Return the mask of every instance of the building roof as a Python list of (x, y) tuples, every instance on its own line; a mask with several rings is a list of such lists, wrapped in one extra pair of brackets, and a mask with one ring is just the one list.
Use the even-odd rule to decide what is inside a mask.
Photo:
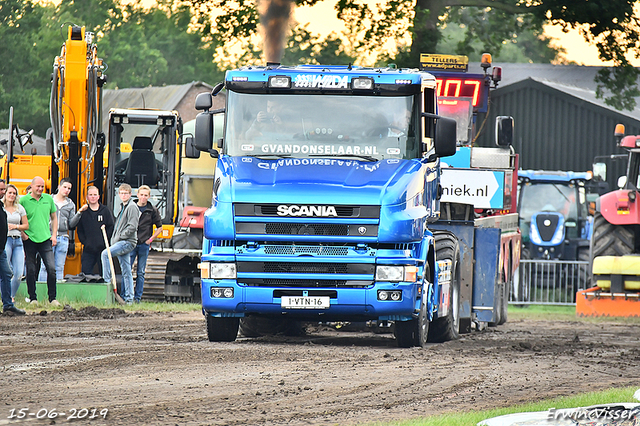
[(200, 81), (179, 85), (170, 85), (159, 87), (129, 88), (123, 89), (104, 89), (102, 96), (103, 107), (102, 120), (102, 125), (103, 131), (108, 128), (108, 113), (111, 108), (141, 108), (165, 110), (177, 110), (180, 103), (194, 87), (206, 90), (211, 90), (212, 86)]
[[(640, 120), (640, 97), (636, 98), (636, 106), (634, 110), (619, 110), (606, 104), (604, 99), (598, 99), (595, 92), (597, 85), (595, 79), (597, 72), (606, 67), (594, 66), (511, 63), (495, 63), (492, 65), (502, 67), (502, 80), (498, 85), (498, 89), (504, 89), (512, 85), (529, 79), (553, 89), (590, 103), (636, 120)], [(469, 72), (479, 73), (481, 69), (480, 64), (476, 62), (469, 64)]]

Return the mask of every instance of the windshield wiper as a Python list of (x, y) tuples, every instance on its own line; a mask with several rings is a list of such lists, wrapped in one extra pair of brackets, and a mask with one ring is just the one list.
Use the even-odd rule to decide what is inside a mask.
[(345, 157), (350, 158), (358, 158), (373, 162), (374, 162), (381, 161), (375, 157), (363, 155), (347, 154), (336, 155), (314, 154), (310, 154), (309, 157), (315, 157), (336, 158), (341, 158)]
[(289, 154), (261, 154), (259, 155), (249, 155), (246, 157), (252, 157), (261, 159), (265, 159), (266, 157), (285, 158), (289, 158), (292, 156)]

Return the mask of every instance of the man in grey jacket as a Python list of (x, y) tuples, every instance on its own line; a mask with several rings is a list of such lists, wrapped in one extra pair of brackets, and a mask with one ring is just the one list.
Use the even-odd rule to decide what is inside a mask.
[(124, 183), (119, 188), (119, 196), (122, 202), (122, 208), (117, 216), (111, 243), (110, 248), (103, 250), (101, 254), (102, 264), (102, 276), (106, 282), (111, 282), (111, 272), (108, 254), (107, 250), (110, 250), (112, 257), (116, 257), (119, 261), (122, 274), (121, 296), (127, 304), (133, 304), (134, 292), (130, 255), (137, 244), (137, 230), (139, 222), (140, 212), (136, 204), (130, 201), (132, 193), (130, 185)]

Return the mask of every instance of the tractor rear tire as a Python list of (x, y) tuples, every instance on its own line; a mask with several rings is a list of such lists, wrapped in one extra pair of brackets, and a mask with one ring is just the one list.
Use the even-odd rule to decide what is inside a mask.
[(593, 229), (593, 233), (591, 241), (591, 259), (601, 256), (621, 256), (633, 253), (635, 248), (635, 235), (632, 227), (623, 225), (614, 225), (608, 222), (600, 213), (596, 213), (594, 217)]

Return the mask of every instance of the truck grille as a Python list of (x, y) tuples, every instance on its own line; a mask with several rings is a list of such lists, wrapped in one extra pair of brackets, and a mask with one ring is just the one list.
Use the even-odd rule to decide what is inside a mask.
[(237, 270), (239, 274), (244, 273), (288, 273), (329, 274), (368, 274), (373, 278), (375, 264), (345, 263), (327, 263), (305, 262), (237, 262)]
[[(360, 288), (372, 285), (375, 268), (375, 264), (345, 263), (310, 262), (247, 262), (237, 262), (238, 274), (238, 282), (251, 286), (263, 286), (285, 288), (307, 287), (322, 288), (334, 288), (339, 287)], [(243, 274), (253, 274), (251, 278), (242, 277)], [(300, 274), (309, 274), (310, 278), (301, 277)], [(287, 277), (287, 274), (295, 274), (298, 276)], [(271, 277), (262, 276), (270, 273)], [(351, 274), (354, 279), (348, 279)]]
[[(263, 204), (241, 203), (236, 203), (234, 206), (236, 216), (253, 217), (283, 217), (278, 214), (278, 207), (281, 204)], [(340, 205), (334, 205), (338, 218), (380, 219), (380, 206), (374, 206)]]
[(308, 254), (322, 256), (346, 256), (349, 251), (348, 247), (342, 246), (316, 246), (284, 245), (268, 245), (264, 247), (265, 254), (272, 255), (295, 255)]
[(310, 224), (312, 225), (302, 224), (276, 223), (270, 223), (265, 225), (265, 233), (270, 235), (279, 234), (310, 235), (349, 235), (349, 225), (319, 224)]
[(364, 288), (372, 285), (374, 281), (356, 280), (304, 280), (266, 279), (245, 279), (239, 281), (249, 286), (261, 287), (262, 286), (268, 287), (289, 288), (360, 288)]
[(346, 236), (373, 237), (377, 236), (378, 230), (378, 225), (344, 224), (318, 223), (293, 223), (289, 222), (265, 223), (258, 223), (236, 222), (236, 232), (238, 236), (247, 235), (280, 235), (333, 236)]

